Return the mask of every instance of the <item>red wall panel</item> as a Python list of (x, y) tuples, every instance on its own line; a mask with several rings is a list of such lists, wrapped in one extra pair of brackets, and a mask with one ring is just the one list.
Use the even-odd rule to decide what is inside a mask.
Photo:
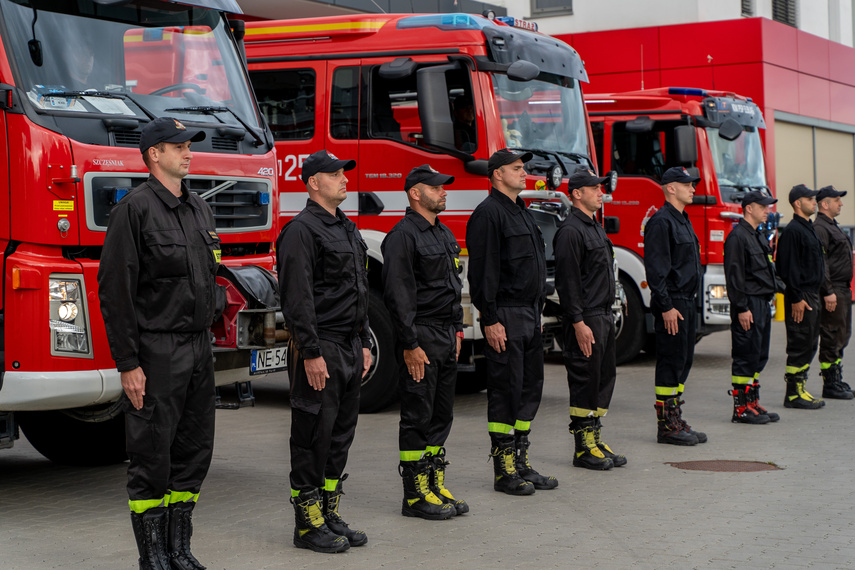
[(855, 86), (855, 49), (849, 47), (841, 44), (829, 42), (829, 77), (833, 81), (853, 86)]
[(663, 68), (679, 68), (708, 65), (708, 55), (713, 57), (713, 65), (722, 65), (755, 61), (759, 62), (762, 58), (761, 29), (761, 19), (749, 19), (709, 22), (659, 27), (661, 52), (660, 61)]
[(827, 79), (830, 77), (829, 70), (829, 41), (825, 39), (802, 31), (798, 31), (797, 39), (798, 49), (798, 70), (802, 73)]
[(799, 114), (799, 98), (798, 79), (799, 75), (796, 71), (764, 63), (763, 68), (764, 100), (765, 106), (795, 114)]
[(830, 109), (830, 90), (828, 81), (802, 73), (798, 75), (799, 103), (799, 114), (805, 116), (818, 118), (828, 120), (831, 118)]
[(781, 23), (766, 19), (761, 19), (761, 36), (763, 61), (782, 67), (794, 70), (798, 69), (798, 30), (794, 28)]
[(830, 85), (830, 120), (851, 125), (855, 125), (855, 87), (832, 82)]

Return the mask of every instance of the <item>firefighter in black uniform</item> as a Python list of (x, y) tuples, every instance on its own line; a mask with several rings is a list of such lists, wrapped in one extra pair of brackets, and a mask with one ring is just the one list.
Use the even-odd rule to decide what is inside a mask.
[(213, 357), (209, 330), (215, 314), (216, 285), (215, 278), (220, 258), (219, 239), (210, 206), (183, 183), (192, 159), (190, 144), (205, 139), (205, 132), (187, 129), (175, 119), (162, 117), (149, 122), (142, 130), (140, 144), (143, 159), (151, 174), (147, 181), (135, 188), (112, 209), (98, 271), (99, 297), (109, 345), (121, 378), (125, 411), (126, 449), (130, 460), (127, 486), (133, 528), (140, 556), (139, 567), (147, 569), (204, 569), (190, 552), (191, 515), (211, 462), (214, 436), (215, 396)]
[(819, 355), (823, 385), (822, 398), (850, 400), (854, 398), (851, 387), (844, 381), (842, 373), (842, 363), (843, 351), (848, 344), (851, 334), (851, 283), (853, 276), (853, 255), (852, 244), (849, 238), (839, 227), (835, 219), (840, 214), (842, 207), (842, 197), (846, 195), (847, 191), (838, 191), (832, 186), (827, 186), (820, 189), (817, 197), (818, 213), (813, 225), (816, 233), (822, 243), (825, 256), (825, 269), (824, 288), (826, 295), (822, 303), (820, 323), (820, 340)]
[(697, 309), (697, 294), (701, 281), (701, 272), (699, 243), (684, 207), (692, 203), (695, 186), (700, 179), (691, 175), (682, 167), (672, 167), (664, 173), (661, 181), (666, 200), (662, 208), (649, 219), (644, 229), (644, 262), (647, 280), (651, 293), (651, 308), (654, 318), (657, 359), (655, 375), (656, 410), (658, 423), (657, 442), (678, 445), (693, 445), (708, 441), (705, 433), (694, 431), (682, 418), (682, 394), (692, 365), (696, 333)]
[(820, 304), (820, 291), (824, 286), (824, 263), (822, 246), (809, 217), (815, 213), (817, 192), (801, 184), (793, 187), (789, 194), (789, 201), (794, 211), (793, 220), (787, 225), (778, 242), (776, 264), (778, 273), (786, 285), (785, 298), (785, 323), (787, 336), (786, 391), (784, 407), (800, 409), (818, 409), (824, 406), (825, 402), (812, 396), (805, 388), (810, 364), (818, 348), (821, 309)]
[(737, 423), (764, 424), (781, 419), (777, 413), (769, 412), (759, 405), (759, 376), (768, 361), (771, 330), (771, 302), (777, 289), (772, 253), (765, 237), (757, 228), (767, 220), (769, 205), (775, 204), (777, 200), (760, 191), (752, 191), (745, 194), (742, 201), (743, 217), (728, 235), (724, 245), (724, 268), (728, 295), (730, 303), (732, 350), (732, 394), (734, 406), (732, 421)]
[(553, 240), (556, 266), (556, 286), (562, 307), (564, 339), (564, 357), (570, 396), (570, 430), (575, 440), (574, 466), (602, 471), (627, 464), (625, 456), (615, 454), (601, 439), (601, 419), (608, 411), (616, 380), (615, 339), (615, 325), (611, 310), (615, 297), (614, 255), (612, 243), (594, 216), (602, 206), (602, 184), (607, 178), (597, 177), (591, 170), (581, 170), (570, 176), (567, 187), (574, 204), (568, 216), (563, 220)]
[(468, 278), (472, 302), (480, 312), (480, 324), (487, 343), (484, 348), (488, 386), (488, 429), (491, 439), (491, 455), (494, 460), (494, 490), (514, 495), (531, 495), (538, 489), (553, 489), (559, 484), (556, 478), (541, 475), (531, 467), (528, 459), (529, 433), (542, 397), (544, 359), (541, 335), (541, 313), (545, 298), (545, 245), (540, 231), (519, 195), (527, 183), (524, 163), (531, 159), (531, 153), (503, 149), (494, 153), (488, 161), (488, 173), (492, 186), (490, 194), (476, 207), (467, 224), (466, 241), (469, 253)]
[(397, 331), (398, 380), (401, 408), (399, 435), (400, 472), (403, 479), (404, 495), (401, 514), (433, 520), (445, 519), (470, 510), (465, 501), (457, 499), (445, 486), (446, 465), (444, 444), (451, 430), (457, 366), (463, 332), (461, 298), (462, 282), (459, 272), (459, 246), (451, 230), (440, 222), (437, 215), (446, 208), (446, 192), (442, 186), (454, 182), (454, 176), (443, 175), (426, 164), (413, 169), (405, 179), (405, 189), (409, 203), (405, 217), (394, 226), (382, 243), (384, 298)]
[(368, 316), (367, 247), (355, 225), (338, 207), (347, 196), (345, 171), (355, 168), (354, 160), (340, 160), (325, 150), (312, 153), (304, 162), (301, 176), (309, 194), (305, 209), (284, 227), (277, 241), (278, 273), (284, 319), (291, 333), (289, 364), (291, 391), (290, 483), (296, 523), (294, 545), (320, 552), (338, 552), (367, 543), (367, 536), (361, 531), (350, 529), (338, 512), (347, 457), (356, 429), (361, 382), (371, 364)]

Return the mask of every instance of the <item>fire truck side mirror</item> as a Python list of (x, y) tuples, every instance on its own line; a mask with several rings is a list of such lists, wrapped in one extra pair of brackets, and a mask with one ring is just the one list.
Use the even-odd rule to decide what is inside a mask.
[(680, 165), (693, 166), (698, 158), (695, 127), (690, 125), (681, 125), (674, 128), (674, 142), (676, 163)]
[(423, 67), (417, 71), (418, 110), (423, 132), (423, 140), (426, 146), (444, 150), (454, 155), (461, 154), (455, 145), (453, 121), (449, 99), (449, 92), (445, 72), (459, 68), (455, 64)]
[(603, 221), (603, 225), (604, 229), (607, 234), (615, 234), (619, 233), (620, 225), (620, 219), (616, 216), (604, 216)]
[(516, 81), (525, 82), (535, 79), (540, 74), (540, 68), (535, 64), (525, 60), (518, 60), (510, 65), (507, 70), (507, 75), (509, 79)]
[(742, 134), (743, 130), (742, 126), (735, 120), (731, 118), (726, 118), (719, 127), (719, 137), (720, 137), (728, 141), (734, 141)]
[(607, 194), (610, 194), (614, 192), (617, 186), (618, 180), (618, 174), (615, 170), (611, 170), (605, 175), (608, 179), (603, 187), (603, 191)]

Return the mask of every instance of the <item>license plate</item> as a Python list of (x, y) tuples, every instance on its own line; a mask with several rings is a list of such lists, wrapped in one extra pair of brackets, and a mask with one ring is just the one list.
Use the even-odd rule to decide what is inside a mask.
[(277, 348), (262, 350), (252, 350), (251, 353), (250, 375), (254, 375), (287, 370), (287, 363), (288, 347), (279, 347)]

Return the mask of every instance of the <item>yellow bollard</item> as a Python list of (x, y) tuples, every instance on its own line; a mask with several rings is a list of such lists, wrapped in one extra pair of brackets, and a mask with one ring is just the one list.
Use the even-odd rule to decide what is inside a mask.
[(776, 308), (775, 321), (785, 321), (785, 312), (784, 295), (781, 293), (776, 293), (775, 298), (776, 304)]

